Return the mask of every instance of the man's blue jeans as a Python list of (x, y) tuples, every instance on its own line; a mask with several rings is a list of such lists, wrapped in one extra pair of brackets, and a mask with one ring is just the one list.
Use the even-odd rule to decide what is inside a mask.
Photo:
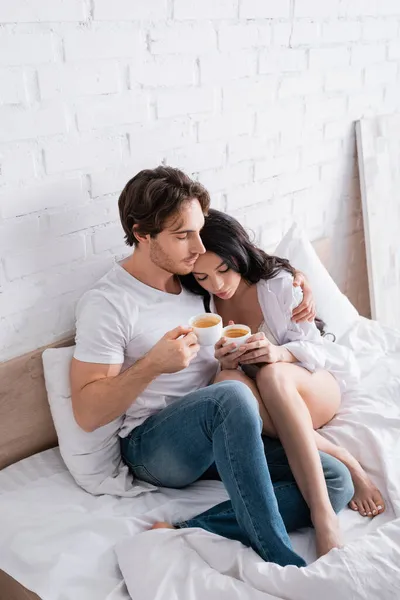
[[(262, 425), (255, 397), (245, 384), (235, 381), (226, 381), (203, 388), (185, 396), (149, 418), (126, 438), (121, 440), (122, 455), (135, 477), (159, 486), (178, 488), (184, 487), (203, 477), (220, 478), (226, 487), (230, 500), (214, 507), (202, 514), (177, 526), (184, 527), (200, 527), (251, 546), (264, 560), (284, 565), (305, 566), (304, 560), (294, 552), (287, 532), (310, 524), (309, 510), (295, 482), (282, 447), (278, 441), (261, 436)], [(350, 475), (346, 467), (331, 457), (321, 454), (322, 461), (332, 504), (335, 511), (341, 510), (352, 497), (353, 490)]]

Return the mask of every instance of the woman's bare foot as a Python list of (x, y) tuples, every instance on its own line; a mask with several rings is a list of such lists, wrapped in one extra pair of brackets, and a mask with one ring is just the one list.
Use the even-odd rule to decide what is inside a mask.
[(349, 504), (349, 506), (352, 510), (357, 511), (363, 516), (368, 517), (373, 517), (382, 513), (385, 509), (385, 504), (382, 496), (378, 488), (374, 485), (360, 465), (355, 473), (352, 469), (351, 471), (355, 492), (353, 497)]
[(320, 557), (326, 554), (334, 548), (340, 548), (342, 545), (338, 517), (333, 511), (327, 515), (319, 515), (315, 518), (311, 518), (315, 529), (316, 541), (316, 547), (317, 557)]
[(152, 531), (154, 529), (165, 528), (174, 529), (176, 528), (172, 525), (166, 522), (157, 522), (151, 527)]

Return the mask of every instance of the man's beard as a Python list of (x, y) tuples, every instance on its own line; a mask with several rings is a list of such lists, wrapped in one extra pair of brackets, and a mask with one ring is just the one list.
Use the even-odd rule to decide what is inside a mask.
[(183, 263), (175, 263), (162, 249), (159, 244), (156, 240), (152, 240), (150, 244), (150, 260), (158, 267), (171, 274), (176, 275), (186, 275), (193, 271), (193, 265), (186, 265)]

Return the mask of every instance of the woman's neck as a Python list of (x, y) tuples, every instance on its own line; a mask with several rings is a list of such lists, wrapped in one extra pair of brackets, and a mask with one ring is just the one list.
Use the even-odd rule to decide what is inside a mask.
[(216, 307), (221, 306), (225, 306), (229, 305), (232, 307), (234, 307), (242, 305), (244, 300), (251, 291), (256, 285), (248, 282), (242, 278), (237, 289), (234, 294), (230, 299), (226, 300), (221, 299), (214, 295), (214, 302)]
[(242, 278), (237, 289), (236, 290), (234, 294), (230, 300), (236, 303), (238, 302), (241, 303), (246, 296), (253, 287), (254, 284), (252, 284), (247, 281), (243, 278)]

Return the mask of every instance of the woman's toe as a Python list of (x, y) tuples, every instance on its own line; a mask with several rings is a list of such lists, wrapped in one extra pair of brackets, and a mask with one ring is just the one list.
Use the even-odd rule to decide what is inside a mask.
[(361, 500), (359, 500), (357, 501), (358, 511), (359, 513), (364, 516), (365, 509), (364, 508), (363, 504)]
[(379, 512), (383, 512), (385, 509), (385, 503), (383, 498), (379, 490), (379, 489), (376, 488), (373, 493), (371, 499), (374, 503), (376, 507)]
[(353, 500), (351, 500), (349, 504), (349, 506), (352, 510), (357, 511), (358, 511), (358, 507), (355, 501)]
[(364, 507), (367, 514), (367, 517), (373, 517), (372, 511), (371, 508), (370, 502), (369, 500), (365, 500), (363, 504), (364, 504)]
[(372, 514), (372, 516), (376, 516), (378, 513), (377, 507), (374, 501), (373, 500), (369, 500), (369, 505), (370, 511)]

